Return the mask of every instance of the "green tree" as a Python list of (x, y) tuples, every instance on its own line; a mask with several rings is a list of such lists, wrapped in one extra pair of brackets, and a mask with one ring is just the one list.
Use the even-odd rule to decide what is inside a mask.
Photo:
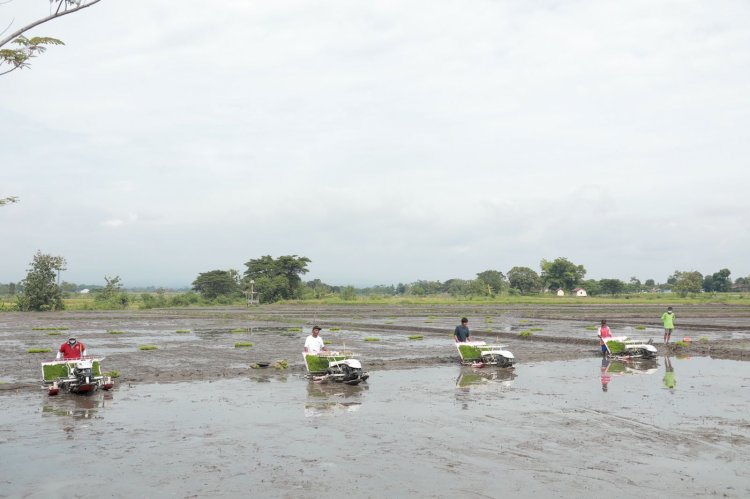
[(701, 273), (696, 271), (691, 271), (689, 272), (675, 272), (676, 279), (672, 287), (672, 290), (684, 297), (691, 293), (698, 293), (701, 291), (703, 283), (703, 277)]
[(48, 255), (37, 251), (27, 272), (27, 276), (22, 282), (23, 292), (17, 297), (19, 309), (23, 311), (37, 311), (60, 310), (64, 309), (61, 290), (56, 281), (57, 273), (65, 267), (66, 262), (63, 257)]
[(62, 41), (55, 38), (40, 36), (28, 38), (23, 34), (35, 27), (66, 15), (74, 13), (100, 2), (102, 0), (48, 0), (52, 7), (50, 14), (21, 27), (0, 40), (0, 75), (6, 74), (17, 69), (28, 67), (30, 63), (30, 59), (44, 52), (49, 45), (65, 45)]
[(237, 271), (213, 270), (208, 272), (200, 273), (196, 279), (192, 282), (192, 290), (199, 292), (205, 298), (210, 299), (214, 299), (220, 296), (227, 296), (238, 293), (240, 289), (236, 279)]
[(471, 281), (460, 279), (453, 278), (446, 281), (443, 285), (443, 292), (450, 294), (452, 296), (464, 296), (469, 294), (470, 285)]
[(122, 291), (122, 287), (121, 278), (118, 276), (113, 277), (105, 276), (105, 286), (97, 291), (94, 296), (94, 300), (98, 303), (103, 304), (108, 307), (117, 308), (126, 308), (130, 302), (130, 298), (128, 294)]
[(352, 301), (356, 300), (356, 291), (354, 287), (350, 285), (343, 287), (340, 291), (339, 295), (342, 300), (348, 301)]
[(311, 290), (312, 297), (318, 299), (322, 298), (332, 293), (332, 287), (324, 283), (319, 279), (314, 279), (313, 281), (309, 281), (305, 284), (307, 288)]
[(578, 284), (585, 289), (588, 296), (595, 296), (600, 295), (603, 293), (600, 286), (600, 281), (593, 279), (589, 279), (587, 280), (583, 280)]
[(644, 284), (644, 286), (650, 289), (656, 286), (655, 280), (653, 279), (647, 279)]
[(711, 275), (705, 275), (703, 282), (703, 290), (707, 292), (727, 292), (731, 289), (732, 281), (729, 277), (731, 275), (731, 271), (725, 268)]
[(599, 286), (602, 293), (605, 293), (613, 295), (622, 293), (626, 289), (626, 284), (622, 281), (618, 279), (601, 279), (599, 282)]
[(643, 285), (640, 280), (635, 277), (631, 277), (629, 282), (626, 284), (625, 289), (628, 293), (640, 293), (643, 289)]
[(501, 293), (506, 286), (506, 277), (502, 272), (494, 270), (487, 270), (477, 274), (477, 279), (483, 283), (488, 295), (493, 296)]
[(569, 292), (580, 283), (586, 274), (585, 268), (581, 265), (576, 265), (564, 257), (560, 257), (551, 262), (543, 259), (540, 264), (542, 271), (541, 278), (545, 286), (552, 290), (563, 289)]
[(533, 269), (526, 267), (522, 267), (514, 266), (508, 273), (507, 277), (511, 288), (514, 288), (525, 294), (538, 292), (542, 286), (542, 282), (538, 274)]
[(311, 262), (309, 258), (292, 255), (281, 256), (275, 259), (269, 255), (256, 259), (252, 259), (245, 263), (247, 269), (244, 273), (244, 286), (249, 287), (248, 283), (251, 279), (255, 280), (255, 288), (260, 292), (263, 302), (273, 302), (283, 299), (291, 299), (300, 297), (302, 280), (300, 276), (308, 272), (307, 264)]

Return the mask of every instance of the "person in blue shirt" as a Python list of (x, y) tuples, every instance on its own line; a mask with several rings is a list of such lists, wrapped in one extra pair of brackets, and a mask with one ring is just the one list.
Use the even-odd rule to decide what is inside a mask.
[(456, 342), (466, 342), (471, 341), (470, 336), (470, 331), (468, 327), (468, 319), (464, 317), (461, 320), (461, 325), (457, 326), (454, 331), (454, 338)]

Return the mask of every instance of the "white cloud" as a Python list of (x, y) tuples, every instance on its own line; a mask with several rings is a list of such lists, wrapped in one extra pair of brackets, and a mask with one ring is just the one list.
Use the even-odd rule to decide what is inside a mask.
[[(35, 60), (32, 69), (1, 77), (0, 130), (4, 138), (1, 195), (20, 195), (22, 203), (0, 210), (2, 229), (18, 242), (0, 263), (0, 282), (17, 279), (36, 248), (68, 250), (70, 280), (84, 281), (119, 272), (126, 281), (186, 283), (208, 268), (237, 267), (260, 254), (305, 254), (313, 260), (310, 274), (330, 282), (372, 283), (425, 278), (469, 277), (486, 268), (537, 267), (540, 259), (566, 256), (588, 268), (592, 277), (663, 278), (681, 265), (707, 272), (728, 266), (738, 276), (750, 273), (742, 248), (747, 246), (748, 170), (746, 83), (750, 74), (750, 7), (744, 2), (513, 2), (221, 2), (221, 6), (159, 0), (142, 4), (106, 2), (37, 30), (66, 41)], [(16, 2), (3, 8), (31, 19), (34, 2)]]

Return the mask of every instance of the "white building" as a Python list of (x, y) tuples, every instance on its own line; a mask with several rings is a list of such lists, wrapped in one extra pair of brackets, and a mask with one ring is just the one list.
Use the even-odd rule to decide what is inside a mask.
[(585, 297), (587, 296), (587, 292), (582, 288), (576, 288), (572, 290), (573, 295), (577, 297)]

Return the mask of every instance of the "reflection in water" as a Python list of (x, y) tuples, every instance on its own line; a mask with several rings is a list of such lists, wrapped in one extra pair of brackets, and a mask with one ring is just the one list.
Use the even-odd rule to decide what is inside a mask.
[(626, 360), (622, 359), (615, 360), (603, 358), (601, 362), (600, 377), (601, 387), (604, 392), (608, 391), (611, 382), (613, 377), (629, 374), (652, 374), (658, 370), (658, 363), (656, 359), (630, 359)]
[(472, 386), (481, 385), (493, 382), (497, 382), (503, 387), (507, 388), (511, 386), (513, 381), (516, 377), (515, 370), (511, 368), (500, 368), (478, 369), (462, 368), (456, 382), (458, 388), (468, 388)]
[(665, 369), (665, 373), (663, 379), (664, 385), (672, 392), (675, 388), (676, 384), (676, 380), (674, 370), (671, 363), (671, 358), (667, 356), (664, 357)]
[(353, 386), (340, 383), (328, 382), (330, 383), (318, 383), (310, 381), (307, 385), (307, 396), (305, 404), (305, 417), (318, 417), (328, 414), (339, 412), (354, 412), (360, 409), (362, 402), (362, 396), (369, 388), (368, 383), (362, 383)]
[(608, 386), (611, 381), (612, 377), (609, 373), (608, 370), (610, 364), (610, 360), (605, 357), (602, 359), (601, 370), (601, 379), (600, 377), (602, 391), (608, 391)]
[(90, 395), (85, 395), (63, 394), (56, 396), (45, 398), (41, 411), (43, 417), (55, 416), (66, 417), (71, 417), (74, 419), (89, 419), (96, 416), (99, 410), (107, 408), (113, 399), (113, 393), (110, 391), (97, 391)]

